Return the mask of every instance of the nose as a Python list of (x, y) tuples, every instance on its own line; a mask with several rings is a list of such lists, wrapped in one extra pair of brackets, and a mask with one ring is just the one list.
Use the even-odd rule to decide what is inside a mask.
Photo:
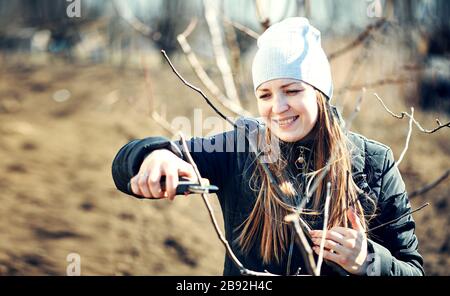
[(288, 104), (287, 99), (284, 95), (280, 94), (275, 94), (274, 97), (272, 108), (272, 113), (279, 114), (280, 114), (288, 110), (289, 109), (289, 105)]

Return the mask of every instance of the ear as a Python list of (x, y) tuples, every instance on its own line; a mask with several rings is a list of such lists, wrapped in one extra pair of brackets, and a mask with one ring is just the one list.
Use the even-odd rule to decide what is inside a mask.
[(358, 231), (365, 232), (365, 231), (364, 227), (363, 227), (359, 217), (356, 213), (354, 209), (351, 207), (347, 210), (347, 214), (348, 218), (350, 221), (353, 229)]

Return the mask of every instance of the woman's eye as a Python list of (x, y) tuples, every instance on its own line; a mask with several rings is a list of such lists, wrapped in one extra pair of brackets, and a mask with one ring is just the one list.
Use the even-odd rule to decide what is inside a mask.
[(300, 92), (302, 91), (300, 90), (287, 90), (286, 93), (289, 94), (294, 95), (299, 93)]
[(268, 94), (262, 94), (264, 95), (260, 95), (259, 98), (260, 99), (266, 99), (270, 97), (270, 95)]

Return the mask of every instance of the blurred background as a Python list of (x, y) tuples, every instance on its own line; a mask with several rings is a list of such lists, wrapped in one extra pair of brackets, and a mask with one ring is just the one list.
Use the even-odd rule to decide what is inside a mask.
[[(203, 136), (231, 128), (216, 120), (212, 126), (201, 121), (215, 115), (200, 96), (182, 84), (159, 52), (164, 49), (185, 78), (205, 91), (219, 109), (229, 116), (250, 115), (257, 116), (250, 69), (258, 35), (270, 24), (291, 16), (306, 16), (322, 33), (322, 42), (331, 63), (335, 85), (334, 103), (342, 112), (352, 130), (390, 146), (398, 159), (405, 146), (408, 130), (408, 118), (396, 119), (385, 110), (374, 94), (378, 94), (391, 111), (398, 113), (415, 108), (414, 118), (427, 130), (449, 121), (450, 105), (450, 2), (443, 0), (418, 1), (344, 0), (337, 1), (253, 0), (151, 0), (67, 0), (0, 0), (0, 275), (67, 275), (74, 254), (81, 260), (78, 271), (85, 275), (221, 275), (225, 251), (215, 233), (201, 198), (195, 195), (177, 198), (174, 202), (139, 200), (126, 196), (115, 189), (110, 172), (111, 162), (118, 150), (131, 139), (160, 135), (172, 138), (172, 132), (181, 129), (188, 135)], [(449, 182), (450, 152), (449, 129), (445, 127), (433, 133), (423, 133), (414, 124), (409, 147), (400, 167), (414, 209), (429, 201), (430, 206), (415, 214), (416, 230), (428, 275), (450, 275), (449, 222), (450, 186)], [(436, 186), (423, 193), (417, 191), (434, 182)], [(220, 209), (214, 197), (215, 214), (221, 219)]]

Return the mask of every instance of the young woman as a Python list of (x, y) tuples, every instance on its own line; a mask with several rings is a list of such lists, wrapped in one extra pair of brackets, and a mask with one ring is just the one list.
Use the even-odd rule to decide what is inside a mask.
[[(418, 251), (418, 242), (414, 233), (415, 224), (410, 214), (393, 223), (375, 230), (376, 226), (392, 220), (408, 212), (410, 207), (404, 183), (396, 166), (391, 149), (383, 144), (344, 130), (338, 113), (330, 103), (333, 87), (329, 63), (321, 46), (320, 33), (303, 18), (289, 18), (270, 27), (258, 40), (258, 50), (253, 62), (252, 72), (260, 119), (241, 118), (236, 125), (245, 127), (244, 132), (237, 129), (208, 138), (193, 138), (188, 142), (193, 157), (202, 175), (220, 188), (218, 195), (224, 217), (226, 237), (235, 253), (246, 268), (280, 274), (305, 273), (305, 267), (294, 232), (283, 218), (304, 203), (301, 217), (312, 227), (310, 233), (316, 254), (322, 235), (323, 217), (327, 183), (331, 182), (331, 194), (324, 257), (328, 262), (333, 262), (348, 274), (363, 275), (423, 275), (423, 260)], [(113, 177), (118, 190), (140, 198), (165, 198), (173, 200), (180, 176), (196, 180), (192, 166), (184, 160), (180, 150), (181, 144), (161, 137), (151, 137), (130, 142), (119, 151), (113, 163)], [(271, 153), (265, 160), (271, 174), (279, 184), (274, 185), (246, 141), (241, 145), (242, 135), (249, 135), (256, 132), (258, 141), (269, 145)], [(224, 275), (238, 275), (239, 271), (228, 257), (225, 257)], [(319, 179), (320, 183), (316, 190), (307, 197), (308, 184)], [(337, 271), (330, 264), (322, 266), (322, 274), (332, 274)], [(166, 189), (161, 191), (160, 179), (165, 175)], [(286, 198), (281, 196), (274, 186), (279, 185)], [(320, 176), (326, 167), (328, 171), (321, 180)]]

